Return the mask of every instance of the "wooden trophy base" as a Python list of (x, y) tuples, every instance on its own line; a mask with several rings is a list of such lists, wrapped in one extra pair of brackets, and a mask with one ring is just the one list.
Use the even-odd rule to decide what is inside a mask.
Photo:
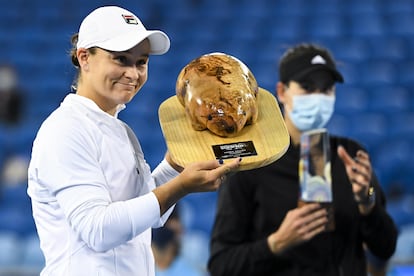
[(190, 119), (186, 116), (184, 108), (175, 96), (170, 97), (161, 104), (159, 108), (159, 118), (161, 127), (166, 143), (169, 152), (174, 162), (184, 167), (189, 164), (197, 161), (219, 159), (223, 159), (224, 163), (228, 159), (239, 157), (243, 158), (238, 170), (247, 170), (265, 166), (279, 159), (287, 150), (290, 142), (290, 138), (286, 127), (276, 98), (269, 92), (260, 87), (258, 97), (258, 108), (259, 112), (257, 121), (253, 124), (245, 126), (236, 137), (221, 137), (212, 133), (208, 130), (198, 131), (193, 129), (191, 125)]

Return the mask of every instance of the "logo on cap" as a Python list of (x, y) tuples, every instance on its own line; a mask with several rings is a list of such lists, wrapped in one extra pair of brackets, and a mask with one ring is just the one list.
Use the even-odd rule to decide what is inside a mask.
[(326, 62), (324, 58), (319, 55), (316, 56), (312, 58), (314, 59), (311, 60), (311, 64), (326, 64)]
[(122, 16), (127, 24), (133, 24), (137, 25), (139, 24), (136, 18), (132, 15), (122, 15)]

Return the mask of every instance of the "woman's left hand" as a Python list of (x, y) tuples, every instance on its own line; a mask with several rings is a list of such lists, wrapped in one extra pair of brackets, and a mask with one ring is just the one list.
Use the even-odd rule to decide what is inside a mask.
[(369, 204), (360, 204), (360, 202), (364, 202), (369, 197), (369, 193), (370, 185), (372, 177), (372, 168), (368, 153), (361, 150), (357, 150), (356, 157), (352, 158), (342, 146), (339, 146), (337, 151), (339, 156), (344, 163), (349, 180), (351, 182), (355, 200), (358, 202), (359, 209), (361, 214), (366, 215), (370, 213), (376, 202)]

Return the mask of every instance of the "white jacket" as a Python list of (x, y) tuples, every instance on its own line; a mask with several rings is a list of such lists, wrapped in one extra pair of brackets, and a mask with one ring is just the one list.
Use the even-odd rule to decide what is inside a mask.
[[(149, 166), (145, 161), (141, 150), (134, 152), (122, 121), (102, 111), (93, 101), (75, 94), (69, 94), (58, 108), (44, 122), (38, 132), (34, 142), (29, 170), (28, 193), (32, 200), (33, 214), (46, 263), (41, 275), (65, 276), (124, 275), (154, 275), (154, 261), (151, 249), (151, 227), (160, 227), (170, 215), (171, 210), (161, 217), (159, 204), (152, 191), (156, 186), (166, 182), (179, 174), (164, 159), (151, 175)], [(125, 107), (121, 106), (118, 112)]]

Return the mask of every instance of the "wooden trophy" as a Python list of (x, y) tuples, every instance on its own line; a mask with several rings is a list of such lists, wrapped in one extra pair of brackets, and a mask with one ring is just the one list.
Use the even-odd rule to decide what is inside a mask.
[(221, 53), (210, 53), (195, 59), (182, 69), (177, 79), (176, 88), (176, 95), (169, 98), (162, 103), (159, 108), (159, 118), (162, 131), (170, 154), (174, 162), (184, 167), (190, 163), (203, 160), (222, 159), (225, 163), (227, 159), (242, 157), (243, 159), (238, 170), (245, 170), (252, 169), (267, 165), (275, 161), (285, 153), (289, 145), (290, 140), (276, 97), (264, 89), (260, 88), (250, 70), (237, 58)]

